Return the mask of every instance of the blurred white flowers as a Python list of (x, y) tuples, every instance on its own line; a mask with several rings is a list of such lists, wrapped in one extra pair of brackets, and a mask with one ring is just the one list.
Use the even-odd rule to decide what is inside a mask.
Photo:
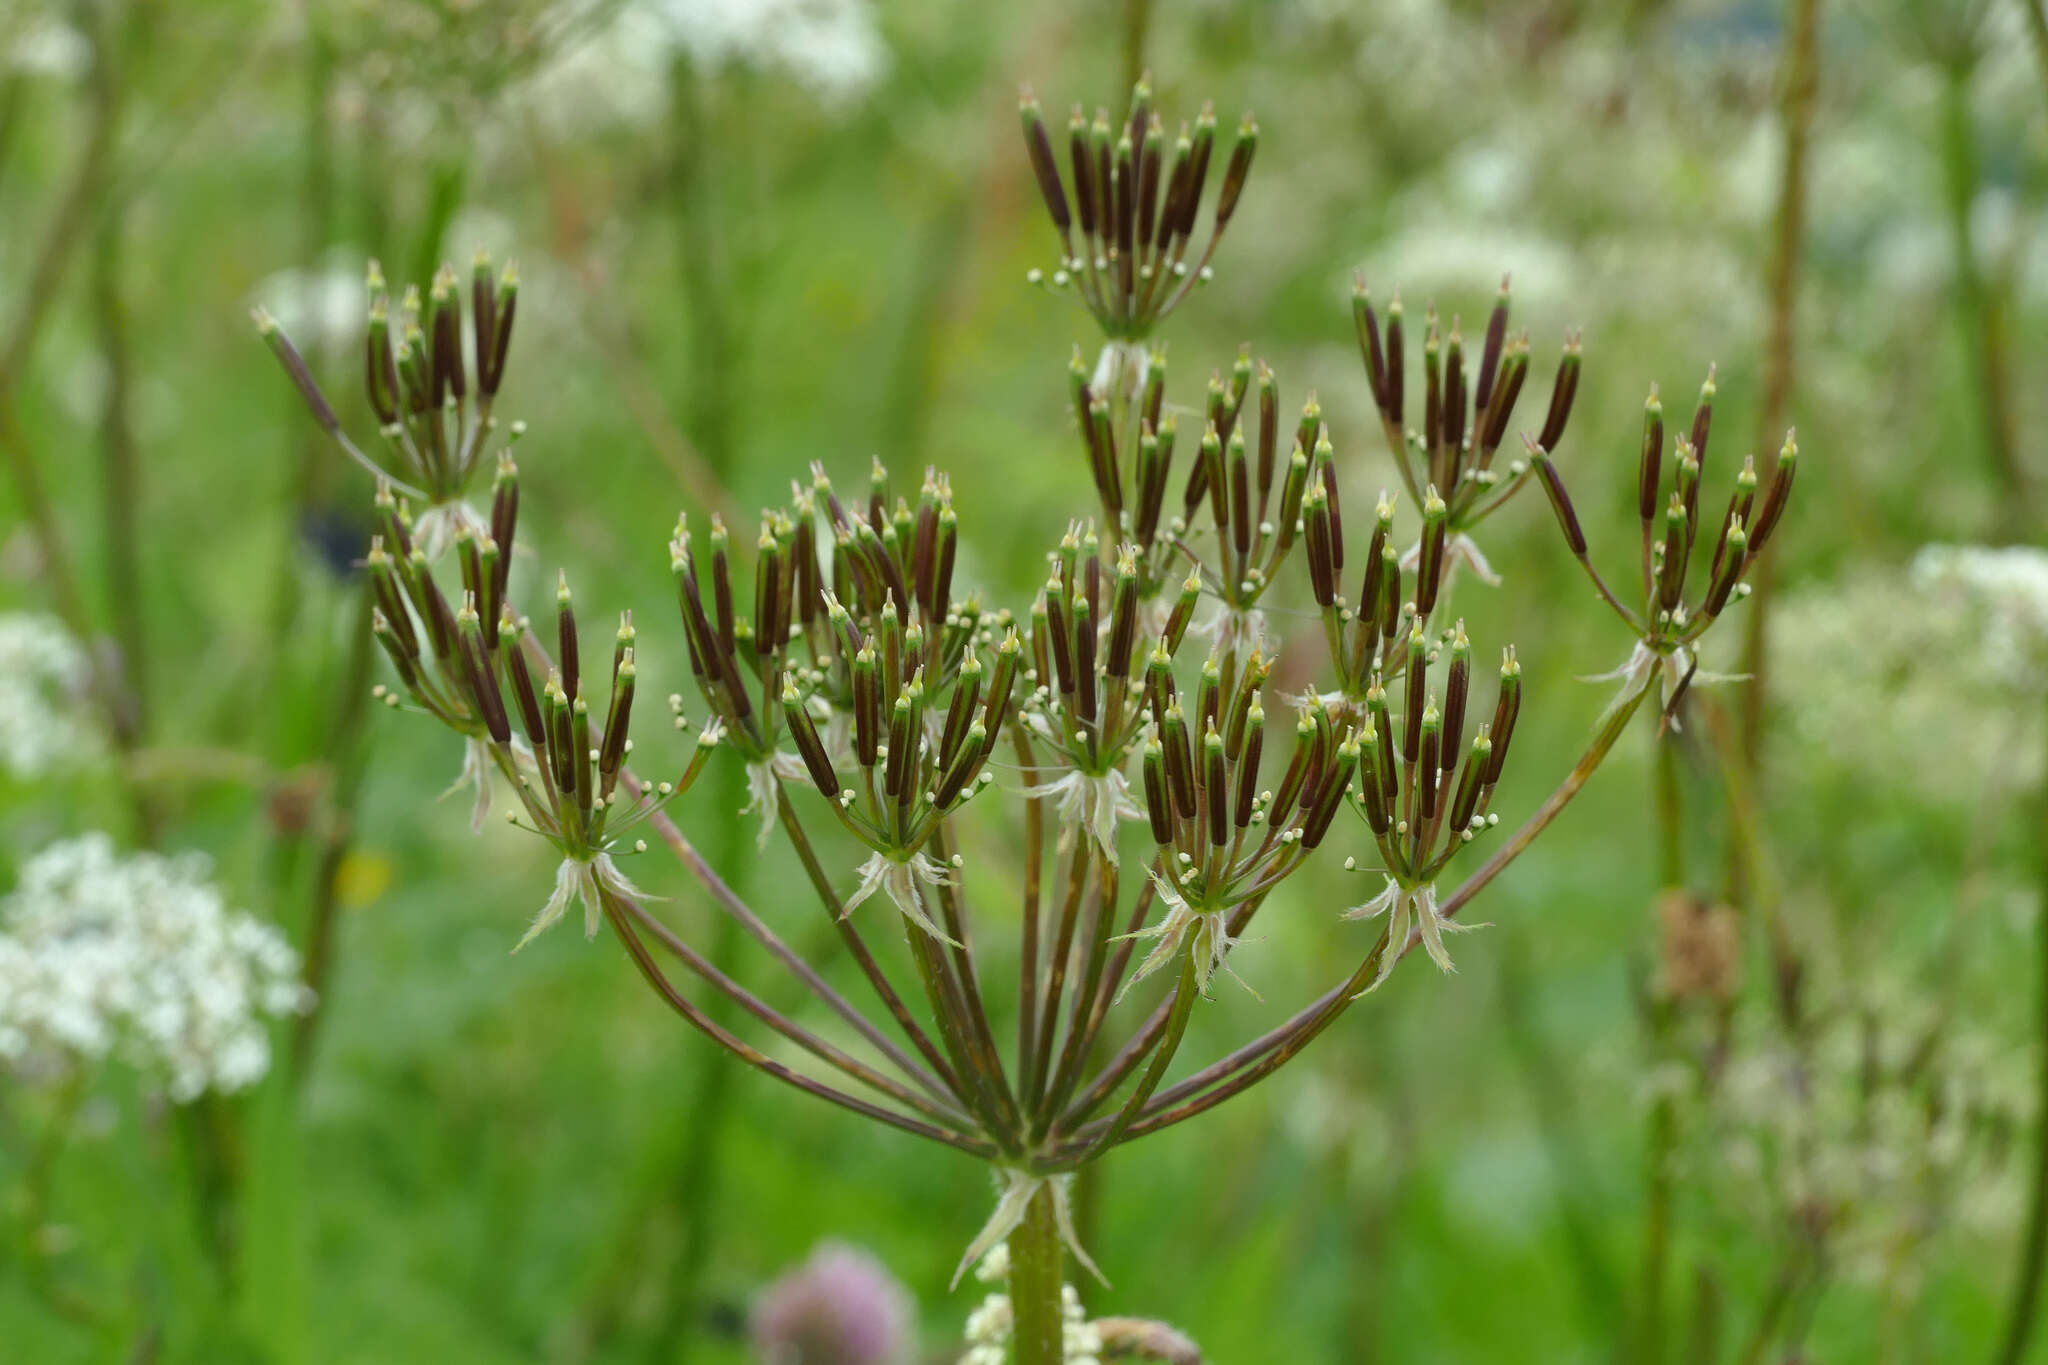
[(2048, 651), (2048, 552), (2024, 546), (2005, 547), (1928, 545), (1915, 558), (1912, 573), (1914, 585), (1938, 597), (1943, 607), (1955, 607), (1976, 616), (1986, 664), (2001, 680), (2023, 694), (2040, 691), (2040, 665)]
[(734, 64), (785, 73), (823, 103), (838, 105), (853, 102), (874, 86), (889, 69), (889, 52), (876, 28), (872, 9), (867, 0), (651, 0), (648, 8), (667, 25), (676, 42), (702, 70), (712, 73)]
[(76, 763), (97, 750), (97, 734), (86, 719), (84, 700), (90, 681), (89, 661), (83, 649), (54, 618), (38, 614), (14, 613), (0, 615), (0, 767), (19, 778), (34, 779)]
[(1910, 569), (1870, 569), (1784, 597), (1770, 623), (1777, 693), (1791, 723), (1789, 760), (1807, 764), (1824, 755), (1828, 770), (1884, 779), (1888, 790), (1899, 789), (1898, 774), (1913, 773), (1912, 789), (1924, 798), (1958, 802), (1982, 800), (1987, 791), (2008, 792), (2035, 780), (2043, 765), (2039, 708), (2048, 657), (2048, 553), (2031, 549), (1936, 545), (1923, 549)]
[(0, 1062), (20, 1071), (86, 1065), (114, 1055), (162, 1076), (173, 1100), (187, 1102), (209, 1089), (229, 1093), (255, 1083), (272, 1061), (267, 1022), (308, 1009), (312, 996), (298, 978), (299, 958), (277, 930), (226, 906), (203, 858), (117, 853), (107, 835), (96, 833), (51, 845), (25, 863), (18, 886), (0, 905)]
[(878, 31), (869, 0), (643, 0), (623, 6), (603, 29), (565, 49), (529, 87), (545, 119), (572, 130), (609, 118), (640, 126), (663, 118), (667, 107), (666, 82), (671, 58), (680, 53), (701, 74), (713, 76), (735, 67), (784, 75), (827, 112), (842, 112), (860, 101), (885, 76), (891, 64), (890, 50)]
[(1909, 1296), (1917, 1288), (1915, 1247), (1951, 1227), (1969, 1236), (2004, 1235), (2019, 1221), (2023, 1172), (2012, 1137), (2027, 1130), (2031, 1105), (2024, 1059), (1996, 1039), (1946, 1018), (1923, 986), (1880, 974), (1839, 987), (1810, 1017), (1804, 1044), (1789, 1042), (1762, 1008), (1746, 1008), (1735, 1015), (1733, 1058), (1694, 1116), (1693, 1178), (1713, 1182), (1723, 1215), (1764, 1223), (1789, 1212), (1828, 1237), (1844, 1274), (1866, 1283), (1888, 1283)]

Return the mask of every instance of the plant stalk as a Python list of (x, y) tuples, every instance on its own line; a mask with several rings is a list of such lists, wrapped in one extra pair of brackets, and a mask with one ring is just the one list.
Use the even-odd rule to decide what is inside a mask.
[[(1666, 1303), (1673, 1196), (1671, 1165), (1676, 1133), (1675, 1100), (1667, 1093), (1659, 1093), (1649, 1113), (1645, 1145), (1645, 1221), (1640, 1330), (1637, 1358), (1652, 1365), (1664, 1358), (1666, 1339)], [(1656, 812), (1660, 895), (1682, 889), (1684, 882), (1681, 793), (1676, 740), (1669, 732), (1658, 739), (1655, 764)], [(1651, 1059), (1660, 1063), (1667, 1051), (1674, 1018), (1673, 1002), (1663, 998), (1654, 978), (1646, 989)]]
[(1973, 211), (1981, 180), (1970, 97), (1975, 64), (1954, 60), (1946, 68), (1941, 103), (1941, 151), (1954, 273), (1954, 301), (1966, 351), (1970, 382), (1978, 402), (1985, 454), (2000, 488), (1999, 532), (2010, 536), (2024, 526), (2029, 487), (2018, 456), (2010, 403), (2009, 350), (2004, 310), (1987, 284), (1973, 234)]
[[(1781, 175), (1769, 280), (1770, 310), (1765, 391), (1756, 449), (1771, 451), (1785, 430), (1795, 374), (1795, 326), (1807, 193), (1807, 170), (1818, 81), (1817, 30), (1819, 0), (1790, 0), (1789, 43), (1782, 58)], [(1742, 671), (1751, 676), (1742, 702), (1742, 755), (1752, 773), (1759, 763), (1766, 685), (1768, 605), (1775, 576), (1775, 556), (1765, 556), (1753, 572), (1750, 614), (1746, 622)], [(1733, 896), (1740, 900), (1745, 873), (1739, 851), (1730, 851), (1728, 878)]]
[[(2027, 1219), (2001, 1345), (1995, 1358), (1999, 1365), (2019, 1365), (2026, 1357), (2040, 1305), (2044, 1268), (2048, 1268), (2048, 854), (2043, 854), (2038, 873), (2041, 879), (2041, 897), (2036, 913), (2036, 958), (2037, 1094), (2033, 1162)], [(2043, 786), (2036, 814), (2041, 827), (2048, 827), (2048, 786)]]
[(1064, 1249), (1057, 1224), (1052, 1189), (1048, 1186), (1040, 1188), (1028, 1205), (1023, 1223), (1009, 1237), (1011, 1268), (1009, 1287), (1014, 1316), (1016, 1365), (1063, 1365), (1064, 1355), (1062, 1298)]

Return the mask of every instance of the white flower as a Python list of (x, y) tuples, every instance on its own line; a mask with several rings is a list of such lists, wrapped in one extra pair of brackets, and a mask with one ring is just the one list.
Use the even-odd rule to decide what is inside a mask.
[(1041, 1192), (1050, 1192), (1058, 1234), (1076, 1260), (1107, 1285), (1108, 1281), (1079, 1243), (1073, 1219), (1070, 1190), (1073, 1179), (1072, 1174), (1038, 1175), (1015, 1168), (998, 1168), (996, 1175), (1000, 1187), (997, 1207), (969, 1247), (955, 1270), (949, 1287), (956, 1287), (967, 1269), (1022, 1225), (1032, 1199)]
[(824, 104), (847, 105), (866, 93), (887, 73), (891, 56), (875, 25), (873, 12), (866, 0), (652, 0), (649, 9), (675, 43), (700, 67), (712, 73), (732, 64), (782, 70)]
[(1025, 787), (1022, 794), (1030, 799), (1055, 799), (1055, 811), (1062, 828), (1060, 848), (1070, 848), (1076, 831), (1086, 828), (1110, 864), (1117, 865), (1116, 830), (1118, 819), (1142, 819), (1143, 813), (1131, 796), (1128, 778), (1117, 768), (1101, 774), (1088, 774), (1075, 768), (1047, 783)]
[(99, 749), (97, 733), (87, 720), (85, 700), (92, 683), (88, 655), (55, 618), (34, 613), (0, 614), (0, 767), (22, 779), (34, 779), (64, 767), (72, 767)]
[(795, 755), (776, 752), (771, 757), (746, 764), (748, 800), (741, 810), (742, 815), (759, 813), (760, 826), (757, 836), (757, 848), (765, 851), (774, 830), (779, 810), (779, 781), (807, 781), (807, 770), (801, 759)]
[(2025, 598), (2015, 593), (2004, 612), (1966, 580), (1971, 569), (1986, 562), (1968, 547), (1929, 547), (1910, 567), (1868, 566), (1834, 580), (1786, 593), (1770, 612), (1771, 648), (1777, 680), (1771, 692), (1783, 711), (1785, 748), (1773, 750), (1787, 767), (1854, 783), (1865, 796), (1910, 796), (1917, 802), (1952, 807), (2010, 800), (2013, 793), (2038, 782), (2042, 766), (2043, 639), (2026, 626)]
[(961, 946), (942, 931), (926, 909), (919, 888), (919, 883), (934, 886), (952, 883), (953, 875), (951, 870), (923, 853), (913, 853), (906, 861), (877, 851), (859, 869), (860, 883), (847, 900), (841, 915), (842, 920), (878, 890), (883, 891), (906, 918), (933, 937), (955, 947)]
[(1343, 919), (1367, 919), (1392, 911), (1388, 939), (1376, 977), (1359, 995), (1368, 994), (1384, 982), (1406, 949), (1412, 924), (1419, 932), (1430, 957), (1444, 973), (1456, 971), (1442, 940), (1443, 933), (1469, 932), (1487, 925), (1460, 923), (1441, 914), (1434, 882), (1408, 888), (1389, 875), (1382, 892), (1371, 900), (1344, 913)]
[(267, 1072), (271, 1058), (267, 1021), (309, 1009), (312, 997), (299, 980), (299, 959), (275, 928), (227, 909), (220, 891), (208, 883), (205, 860), (142, 853), (120, 858), (107, 835), (92, 834), (47, 847), (24, 864), (18, 888), (0, 904), (0, 1063), (24, 1070), (53, 1066), (67, 1069), (115, 1055), (164, 1076), (172, 1099), (185, 1103), (209, 1089), (227, 1093), (251, 1085)]
[(584, 907), (586, 938), (595, 938), (602, 916), (602, 892), (642, 900), (654, 899), (622, 874), (608, 853), (599, 852), (588, 859), (565, 857), (557, 870), (555, 890), (512, 951), (517, 953), (538, 935), (563, 918), (572, 898), (579, 899)]
[[(1007, 1365), (1015, 1329), (1015, 1307), (1009, 1294), (998, 1292), (989, 1294), (969, 1314), (963, 1334), (969, 1348), (956, 1365)], [(1104, 1334), (1098, 1325), (1089, 1321), (1076, 1289), (1070, 1282), (1061, 1284), (1062, 1358), (1066, 1365), (1099, 1365), (1104, 1346)], [(1003, 1261), (1001, 1274), (993, 1277), (987, 1273), (989, 1264), (1005, 1249), (999, 1243), (976, 1273), (984, 1281), (1008, 1275), (1008, 1260)]]
[(975, 1278), (985, 1283), (992, 1283), (1007, 1279), (1011, 1269), (1011, 1261), (1007, 1243), (1002, 1243), (992, 1248), (984, 1257), (975, 1270)]
[(979, 1347), (1000, 1347), (1006, 1344), (1014, 1328), (1014, 1315), (1012, 1303), (1007, 1294), (996, 1292), (988, 1295), (969, 1315), (965, 1331), (966, 1340), (972, 1345)]
[(1195, 977), (1199, 991), (1207, 997), (1212, 978), (1219, 968), (1228, 971), (1248, 992), (1252, 989), (1228, 966), (1227, 955), (1241, 940), (1228, 934), (1226, 913), (1222, 911), (1198, 912), (1193, 910), (1178, 888), (1156, 870), (1150, 875), (1169, 911), (1160, 923), (1123, 937), (1160, 939), (1117, 995), (1118, 1001), (1135, 985), (1175, 959), (1192, 936)]
[(1912, 577), (1915, 587), (1960, 598), (1984, 614), (1989, 654), (2004, 680), (2028, 691), (2038, 686), (2039, 667), (2048, 637), (2048, 552), (2024, 546), (1997, 547), (1940, 545), (1925, 546), (1913, 560)]

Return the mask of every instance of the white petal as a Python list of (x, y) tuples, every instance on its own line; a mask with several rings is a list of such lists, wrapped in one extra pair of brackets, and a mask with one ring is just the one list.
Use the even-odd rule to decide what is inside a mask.
[(1384, 913), (1391, 908), (1400, 891), (1399, 883), (1390, 876), (1385, 878), (1385, 888), (1369, 901), (1344, 912), (1340, 917), (1347, 920), (1372, 918)]
[(1079, 1242), (1071, 1204), (1072, 1174), (1042, 1176), (1004, 1167), (997, 1174), (1003, 1185), (995, 1211), (970, 1245), (955, 1271), (948, 1288), (956, 1288), (966, 1270), (1022, 1225), (1032, 1199), (1043, 1190), (1051, 1191), (1056, 1229), (1069, 1252), (1105, 1286), (1109, 1282)]
[(880, 852), (871, 855), (859, 868), (860, 882), (854, 891), (843, 904), (841, 919), (845, 918), (858, 906), (873, 895), (881, 887), (888, 861)]
[(1005, 1169), (997, 1174), (1005, 1182), (994, 1212), (966, 1250), (949, 1283), (949, 1290), (954, 1289), (967, 1269), (1022, 1224), (1031, 1199), (1045, 1182), (1045, 1178), (1030, 1176), (1021, 1171)]
[(576, 894), (585, 865), (577, 860), (565, 858), (557, 869), (555, 889), (524, 935), (512, 950), (516, 954), (539, 934), (560, 920), (566, 911), (571, 896)]
[(637, 886), (621, 871), (609, 853), (600, 853), (593, 859), (593, 867), (597, 883), (613, 894), (639, 901), (657, 901), (662, 899)]
[(473, 738), (468, 741), (465, 762), (465, 776), (473, 767), (476, 793), (472, 817), (472, 833), (480, 833), (484, 827), (492, 805), (492, 785), (483, 741)]
[(577, 882), (577, 893), (584, 906), (586, 935), (587, 939), (594, 939), (601, 921), (602, 903), (596, 879), (589, 863), (578, 864), (580, 870)]
[(742, 815), (759, 812), (760, 826), (756, 841), (758, 850), (765, 851), (773, 833), (779, 812), (778, 779), (786, 775), (779, 760), (787, 756), (777, 754), (768, 759), (749, 763), (746, 768), (749, 799), (741, 811)]
[[(1443, 972), (1453, 973), (1456, 969), (1443, 943), (1441, 931), (1444, 923), (1436, 908), (1433, 888), (1425, 888), (1425, 894), (1418, 898), (1417, 921), (1423, 943), (1430, 957)], [(1405, 947), (1405, 943), (1389, 947)]]
[(1099, 1268), (1080, 1244), (1072, 1210), (1070, 1190), (1074, 1177), (1069, 1173), (1050, 1178), (1056, 1226), (1069, 1251), (1106, 1287), (1109, 1283)]

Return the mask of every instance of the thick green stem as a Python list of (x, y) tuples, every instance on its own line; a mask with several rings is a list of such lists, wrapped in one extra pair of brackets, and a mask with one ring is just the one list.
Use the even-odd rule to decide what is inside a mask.
[(1015, 1322), (1015, 1365), (1061, 1365), (1064, 1359), (1062, 1298), (1064, 1249), (1057, 1224), (1053, 1193), (1049, 1185), (1040, 1189), (1030, 1201), (1024, 1220), (1008, 1240), (1011, 1264), (1009, 1286)]

